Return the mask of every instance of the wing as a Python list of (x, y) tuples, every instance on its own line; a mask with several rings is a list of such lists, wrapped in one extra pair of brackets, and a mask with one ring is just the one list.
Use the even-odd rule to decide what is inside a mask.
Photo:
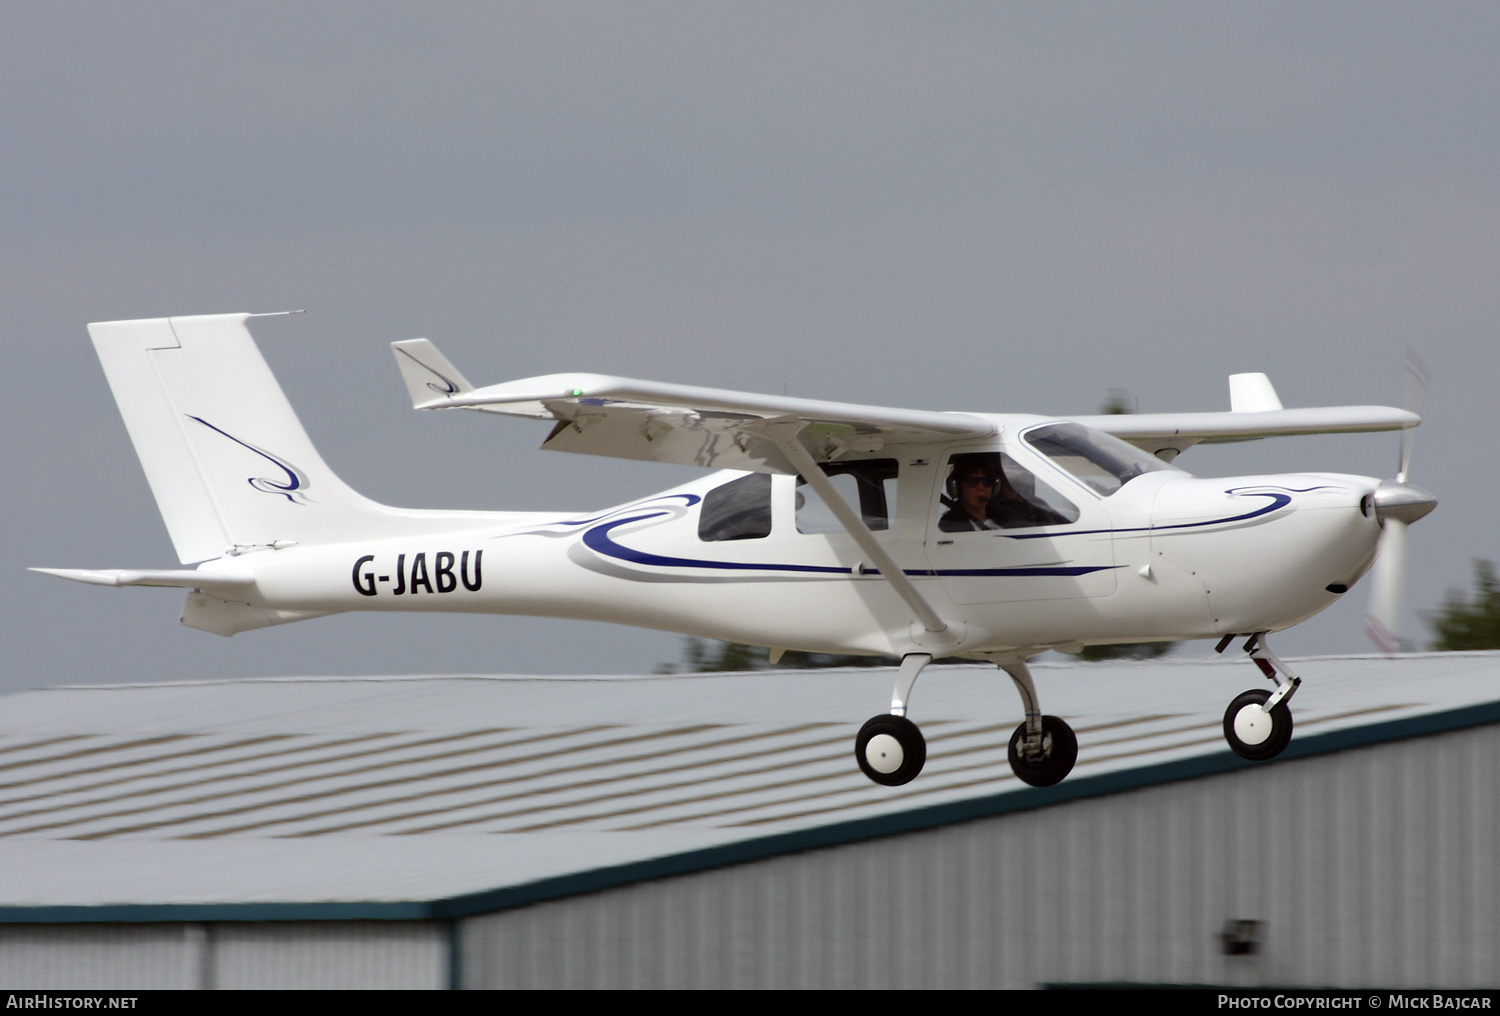
[(965, 438), (983, 438), (997, 433), (994, 423), (979, 415), (886, 408), (720, 390), (591, 374), (560, 374), (531, 378), (434, 397), (436, 386), (411, 387), (416, 409), (459, 408), (552, 421), (555, 425), (542, 447), (547, 449), (716, 468), (797, 473), (770, 430), (795, 427), (802, 444), (818, 461), (832, 461), (847, 453)]
[(1251, 413), (1225, 412), (1143, 414), (1072, 417), (1075, 421), (1112, 434), (1143, 448), (1155, 442), (1192, 444), (1243, 441), (1276, 436), (1325, 433), (1347, 433), (1398, 430), (1417, 426), (1421, 420), (1417, 414), (1392, 407), (1374, 406), (1341, 406), (1268, 411)]
[(1112, 434), (1152, 453), (1180, 452), (1197, 443), (1225, 443), (1279, 436), (1327, 433), (1349, 433), (1400, 430), (1416, 427), (1422, 421), (1416, 413), (1388, 406), (1344, 406), (1284, 409), (1265, 374), (1242, 374), (1230, 376), (1231, 412), (1217, 412), (1104, 415), (1073, 417), (1079, 423)]

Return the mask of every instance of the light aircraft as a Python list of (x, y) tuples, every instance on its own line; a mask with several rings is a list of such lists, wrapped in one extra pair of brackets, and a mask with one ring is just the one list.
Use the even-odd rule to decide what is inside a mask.
[[(935, 656), (992, 661), (1015, 681), (1026, 715), (1009, 742), (1009, 762), (1021, 781), (1043, 787), (1063, 780), (1076, 762), (1077, 738), (1064, 720), (1043, 713), (1026, 660), (1049, 649), (1075, 653), (1090, 644), (1217, 638), (1220, 652), (1236, 638), (1272, 685), (1236, 696), (1223, 718), (1226, 741), (1244, 759), (1272, 759), (1293, 734), (1288, 703), (1301, 681), (1270, 649), (1268, 638), (1335, 603), (1371, 566), (1383, 537), (1398, 573), (1406, 526), (1434, 508), (1435, 497), (1406, 482), (1414, 411), (1375, 406), (1284, 409), (1265, 374), (1230, 376), (1230, 412), (1069, 417), (921, 411), (768, 396), (588, 374), (551, 375), (476, 388), (425, 338), (393, 342), (395, 360), (417, 410), (459, 409), (540, 420), (551, 426), (542, 448), (718, 469), (678, 488), (611, 508), (562, 513), (411, 510), (375, 504), (339, 481), (314, 448), (252, 339), (246, 313), (98, 323), (88, 328), (180, 560), (189, 570), (35, 570), (100, 586), (175, 586), (188, 590), (180, 623), (222, 635), (347, 611), (440, 611), (526, 614), (608, 621), (769, 647), (773, 663), (787, 649), (900, 657), (890, 708), (866, 723), (855, 741), (856, 763), (873, 782), (898, 786), (916, 777), (927, 757), (924, 737), (907, 715), (915, 681)], [(1403, 430), (1400, 468), (1394, 481), (1330, 472), (1198, 479), (1173, 464), (1192, 445), (1284, 435)], [(1371, 624), (1390, 637), (1398, 610), (1390, 590), (1380, 591)]]

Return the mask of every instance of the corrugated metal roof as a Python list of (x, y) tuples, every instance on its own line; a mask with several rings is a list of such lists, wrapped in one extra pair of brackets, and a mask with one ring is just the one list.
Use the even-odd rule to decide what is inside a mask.
[[(1006, 765), (1006, 742), (1021, 717), (1018, 697), (1002, 672), (979, 666), (930, 668), (916, 687), (911, 715), (929, 739), (927, 769), (906, 788), (875, 787), (855, 768), (851, 743), (860, 724), (889, 701), (892, 670), (855, 670), (587, 678), (484, 676), (272, 679), (54, 688), (5, 697), (0, 732), (0, 908), (421, 902), (462, 897), (684, 855), (754, 842), (809, 845), (831, 828), (868, 830), (921, 811), (952, 816), (1033, 805), (1110, 783), (1096, 779), (1191, 761), (1234, 768), (1220, 731), (1223, 709), (1236, 693), (1264, 682), (1246, 660), (1179, 660), (1116, 664), (1041, 664), (1034, 668), (1044, 711), (1066, 717), (1080, 736), (1079, 766), (1061, 787), (1042, 792), (1019, 784)], [(1308, 658), (1293, 662), (1306, 681), (1293, 702), (1298, 744), (1335, 743), (1319, 736), (1500, 701), (1500, 653)]]

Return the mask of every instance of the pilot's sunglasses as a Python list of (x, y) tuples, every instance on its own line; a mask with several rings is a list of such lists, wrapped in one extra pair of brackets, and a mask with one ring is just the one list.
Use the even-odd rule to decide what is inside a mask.
[(992, 488), (998, 484), (998, 479), (981, 476), (970, 476), (964, 478), (961, 482), (964, 487), (975, 487)]

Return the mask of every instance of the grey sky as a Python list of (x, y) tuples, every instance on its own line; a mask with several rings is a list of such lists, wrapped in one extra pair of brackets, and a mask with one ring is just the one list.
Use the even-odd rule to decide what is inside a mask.
[[(308, 315), (256, 324), (261, 345), (329, 465), (368, 496), (413, 507), (598, 507), (680, 482), (689, 471), (536, 452), (545, 429), (519, 421), (411, 412), (386, 343), (425, 334), (479, 384), (568, 369), (920, 408), (1092, 413), (1112, 387), (1127, 388), (1145, 410), (1227, 408), (1226, 374), (1264, 369), (1288, 406), (1399, 401), (1402, 351), (1415, 346), (1435, 373), (1412, 477), (1443, 499), (1438, 512), (1412, 530), (1411, 607), (1432, 608), (1448, 585), (1468, 585), (1470, 557), (1500, 557), (1492, 516), (1500, 260), (1499, 9), (1490, 4), (862, 4), (40, 4), (0, 7), (0, 295), (7, 315), (3, 519), (4, 689), (77, 681), (333, 672), (641, 670), (680, 654), (675, 635), (512, 617), (343, 616), (221, 639), (177, 626), (178, 592), (92, 589), (26, 574), (25, 566), (171, 566), (176, 560), (83, 329), (89, 320), (302, 307)], [(1303, 467), (1391, 475), (1397, 439), (1384, 435), (1286, 440), (1190, 451), (1179, 464), (1201, 475)], [(1362, 650), (1363, 588), (1280, 641), (1288, 652)]]

